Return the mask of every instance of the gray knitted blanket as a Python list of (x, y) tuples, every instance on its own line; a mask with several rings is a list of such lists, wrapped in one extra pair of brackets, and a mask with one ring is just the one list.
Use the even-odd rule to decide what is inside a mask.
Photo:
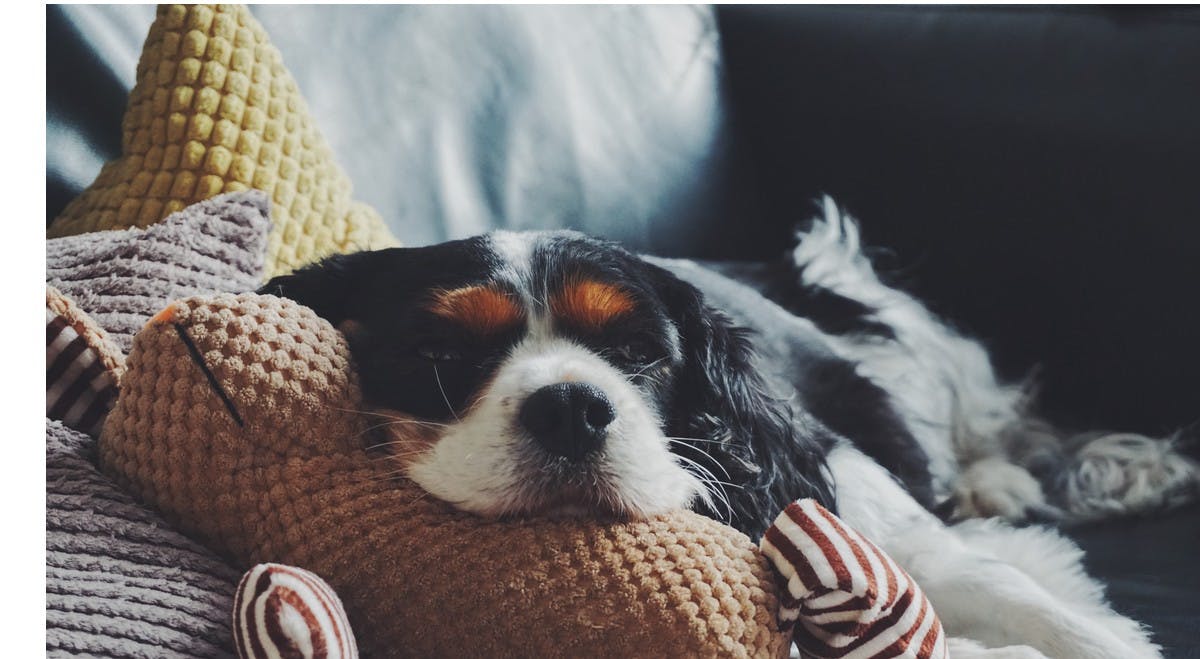
[(98, 471), (94, 463), (94, 440), (57, 422), (47, 421), (47, 573), (47, 654), (52, 657), (79, 656), (137, 658), (234, 656), (229, 622), (234, 590), (240, 575), (212, 553), (173, 530), (160, 517), (135, 502)]

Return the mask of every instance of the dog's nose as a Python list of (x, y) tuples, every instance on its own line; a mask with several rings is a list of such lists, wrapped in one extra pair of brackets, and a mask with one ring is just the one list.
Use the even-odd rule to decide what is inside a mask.
[(535, 391), (523, 404), (519, 414), (520, 422), (530, 434), (547, 452), (573, 460), (579, 460), (602, 445), (605, 437), (605, 429), (615, 420), (615, 411), (607, 396), (598, 388), (589, 384), (572, 382), (549, 385)]

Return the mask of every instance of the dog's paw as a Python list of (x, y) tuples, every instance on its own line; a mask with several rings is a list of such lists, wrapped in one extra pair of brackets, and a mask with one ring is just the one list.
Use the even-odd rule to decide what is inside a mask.
[(971, 464), (963, 471), (954, 487), (954, 519), (964, 519), (976, 517), (998, 517), (1014, 522), (1029, 520), (1048, 521), (1057, 518), (1058, 512), (1055, 507), (1047, 503), (1040, 483), (1026, 469), (999, 458), (988, 458)]
[(1089, 438), (1077, 451), (1064, 479), (1064, 495), (1073, 520), (1085, 520), (1178, 507), (1200, 498), (1200, 464), (1180, 451), (1190, 441), (1186, 431), (1182, 431), (1170, 440), (1161, 440), (1130, 433), (1105, 434)]

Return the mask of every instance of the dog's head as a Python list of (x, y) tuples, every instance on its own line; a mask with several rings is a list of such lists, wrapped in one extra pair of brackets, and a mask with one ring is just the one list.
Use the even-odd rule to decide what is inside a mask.
[(261, 291), (289, 297), (310, 307), (344, 331), (359, 369), (365, 403), (379, 414), (388, 452), (400, 471), (434, 495), (464, 510), (492, 516), (583, 513), (638, 517), (689, 505), (753, 534), (791, 497), (817, 495), (828, 502), (828, 490), (810, 475), (819, 469), (820, 457), (796, 439), (787, 407), (770, 398), (755, 368), (748, 338), (720, 312), (707, 307), (697, 289), (613, 244), (566, 232), (501, 233), (425, 247), (392, 249), (338, 256), (269, 282)]

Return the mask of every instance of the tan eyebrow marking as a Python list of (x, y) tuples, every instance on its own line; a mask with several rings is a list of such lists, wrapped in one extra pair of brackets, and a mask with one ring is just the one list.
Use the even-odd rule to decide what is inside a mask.
[(474, 285), (461, 288), (435, 291), (429, 309), (433, 314), (459, 323), (468, 329), (484, 335), (491, 334), (510, 328), (520, 322), (525, 313), (509, 293), (486, 286)]
[(599, 330), (615, 319), (632, 311), (635, 305), (631, 295), (614, 285), (590, 279), (571, 279), (552, 298), (550, 308), (554, 316), (587, 329)]

